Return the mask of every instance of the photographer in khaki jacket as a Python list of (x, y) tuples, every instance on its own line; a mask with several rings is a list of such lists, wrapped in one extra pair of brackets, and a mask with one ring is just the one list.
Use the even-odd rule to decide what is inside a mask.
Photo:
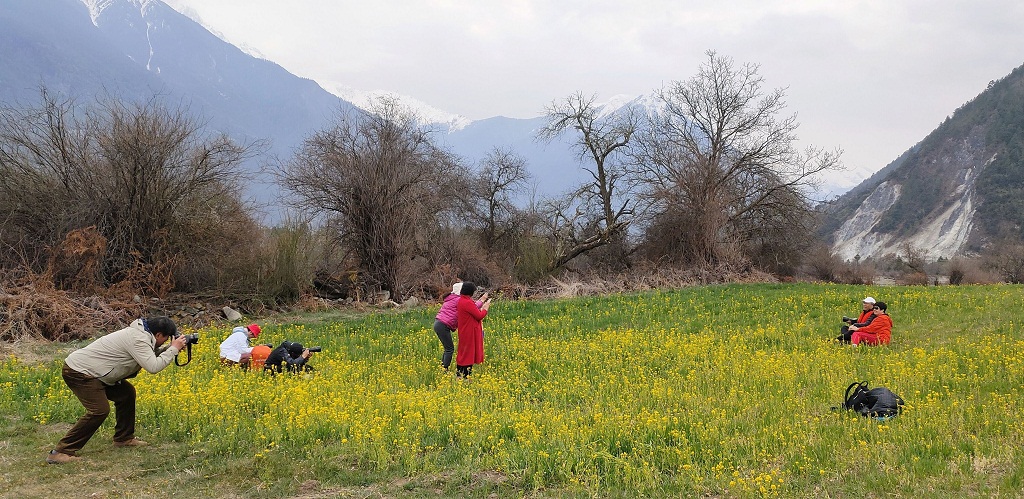
[[(80, 460), (77, 454), (104, 422), (110, 411), (110, 401), (114, 401), (116, 422), (113, 440), (116, 447), (133, 447), (146, 445), (145, 441), (135, 438), (136, 390), (126, 379), (136, 376), (141, 368), (153, 374), (167, 367), (186, 343), (186, 338), (177, 335), (176, 325), (167, 316), (136, 320), (128, 327), (101, 337), (85, 347), (73, 352), (67, 357), (62, 370), (63, 379), (87, 411), (65, 435), (47, 457), (47, 463), (60, 464)], [(170, 346), (162, 350), (157, 349), (170, 339)]]

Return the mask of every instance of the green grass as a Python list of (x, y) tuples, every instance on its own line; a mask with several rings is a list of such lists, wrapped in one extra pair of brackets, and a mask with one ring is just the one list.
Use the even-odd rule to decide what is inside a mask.
[[(83, 463), (60, 466), (43, 465), (44, 455), (83, 411), (59, 377), (59, 366), (70, 345), (34, 345), (0, 365), (0, 407), (5, 423), (0, 432), (0, 492), (11, 497), (162, 497), (169, 493), (202, 497), (533, 496), (736, 496), (743, 497), (1018, 496), (1024, 485), (1022, 390), (1024, 386), (1024, 311), (1020, 286), (934, 287), (874, 287), (790, 284), (717, 286), (563, 301), (496, 302), (484, 324), (487, 358), (467, 384), (437, 368), (440, 346), (431, 329), (435, 307), (367, 315), (312, 315), (265, 327), (259, 341), (295, 340), (323, 346), (314, 375), (270, 377), (218, 367), (215, 349), (229, 328), (203, 330), (193, 365), (139, 377), (138, 435), (154, 444), (146, 449), (113, 449), (112, 417), (83, 450)], [(895, 324), (892, 346), (855, 348), (834, 344), (840, 316), (855, 314), (865, 294), (886, 301)], [(908, 402), (906, 413), (884, 423), (832, 411), (849, 383), (859, 380), (891, 388)]]

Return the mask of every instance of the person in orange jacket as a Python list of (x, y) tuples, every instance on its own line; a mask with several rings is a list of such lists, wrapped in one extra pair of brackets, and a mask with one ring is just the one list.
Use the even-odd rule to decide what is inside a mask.
[(856, 346), (863, 342), (869, 345), (888, 345), (891, 340), (891, 332), (893, 324), (891, 318), (887, 313), (887, 307), (886, 303), (880, 301), (875, 303), (873, 310), (874, 318), (869, 324), (859, 327), (855, 325), (850, 326), (850, 330), (853, 331), (851, 340), (852, 344)]
[(272, 351), (271, 345), (261, 344), (253, 347), (251, 352), (250, 365), (251, 369), (258, 372), (263, 370), (265, 363)]

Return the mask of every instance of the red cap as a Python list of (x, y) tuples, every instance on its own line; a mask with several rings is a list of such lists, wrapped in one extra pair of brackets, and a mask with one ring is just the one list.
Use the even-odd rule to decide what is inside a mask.
[(253, 338), (258, 338), (261, 332), (261, 328), (256, 324), (251, 324), (246, 328), (253, 334)]

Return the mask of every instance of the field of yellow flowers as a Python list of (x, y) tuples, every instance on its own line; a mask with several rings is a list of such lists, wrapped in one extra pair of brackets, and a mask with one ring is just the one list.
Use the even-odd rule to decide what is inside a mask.
[[(466, 382), (439, 368), (440, 344), (431, 329), (437, 306), (337, 320), (265, 325), (258, 342), (278, 343), (286, 339), (324, 347), (312, 360), (314, 373), (272, 376), (223, 367), (217, 363), (217, 346), (231, 332), (228, 326), (203, 329), (191, 365), (138, 376), (138, 434), (155, 445), (131, 456), (145, 472), (129, 473), (118, 467), (107, 485), (77, 480), (76, 466), (104, 479), (103, 463), (121, 458), (108, 449), (113, 416), (81, 453), (87, 464), (46, 467), (43, 455), (83, 411), (58, 374), (64, 351), (50, 362), (31, 363), (12, 356), (0, 363), (0, 406), (9, 427), (0, 434), (1, 489), (20, 495), (77, 489), (138, 496), (181, 488), (197, 495), (246, 497), (370, 495), (498, 495), (819, 497), (824, 496), (1016, 496), (1024, 487), (1024, 287), (1004, 285), (968, 287), (875, 287), (789, 284), (716, 286), (605, 297), (533, 302), (495, 302), (484, 324), (487, 359)], [(855, 315), (865, 294), (887, 301), (895, 326), (890, 347), (849, 347), (834, 343), (841, 315)], [(860, 380), (892, 389), (908, 402), (904, 414), (884, 422), (829, 409), (840, 403), (847, 384)], [(132, 480), (149, 480), (149, 488), (133, 488)]]

